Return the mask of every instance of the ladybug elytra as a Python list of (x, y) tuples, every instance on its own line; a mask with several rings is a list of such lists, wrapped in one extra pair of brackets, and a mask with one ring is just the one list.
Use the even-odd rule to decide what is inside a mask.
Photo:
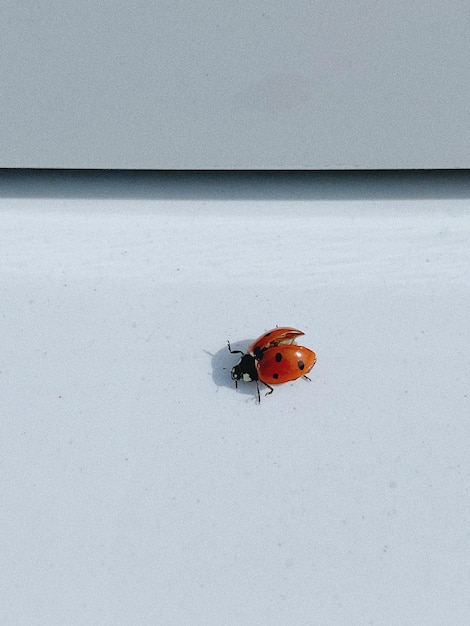
[(268, 389), (265, 395), (270, 395), (273, 391), (272, 385), (285, 383), (303, 377), (310, 381), (307, 375), (316, 363), (316, 353), (305, 347), (295, 344), (295, 340), (300, 336), (305, 335), (302, 331), (288, 327), (273, 329), (264, 334), (250, 345), (246, 353), (239, 350), (232, 350), (228, 341), (228, 349), (233, 354), (241, 354), (242, 356), (238, 364), (231, 369), (231, 376), (237, 387), (239, 379), (248, 382), (254, 381), (257, 385), (258, 402), (260, 402), (260, 394), (258, 381), (265, 385)]

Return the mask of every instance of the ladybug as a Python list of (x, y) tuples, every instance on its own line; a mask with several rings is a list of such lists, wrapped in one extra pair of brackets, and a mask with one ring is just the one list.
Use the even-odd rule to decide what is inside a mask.
[(239, 350), (232, 350), (228, 340), (229, 353), (242, 355), (240, 362), (231, 369), (231, 376), (237, 387), (239, 379), (248, 382), (255, 381), (257, 385), (258, 404), (260, 400), (259, 381), (269, 389), (265, 395), (271, 394), (274, 390), (272, 385), (288, 382), (303, 377), (310, 381), (307, 375), (316, 363), (316, 353), (309, 349), (295, 344), (295, 340), (300, 336), (305, 335), (302, 331), (288, 327), (276, 327), (261, 336), (248, 347), (247, 354)]

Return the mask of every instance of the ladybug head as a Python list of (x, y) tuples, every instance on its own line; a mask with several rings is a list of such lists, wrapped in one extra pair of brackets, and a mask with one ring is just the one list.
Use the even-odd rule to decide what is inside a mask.
[(231, 378), (236, 381), (241, 380), (247, 382), (254, 381), (258, 380), (258, 375), (256, 367), (256, 363), (255, 359), (252, 355), (248, 354), (244, 354), (241, 359), (239, 363), (232, 368), (231, 373)]

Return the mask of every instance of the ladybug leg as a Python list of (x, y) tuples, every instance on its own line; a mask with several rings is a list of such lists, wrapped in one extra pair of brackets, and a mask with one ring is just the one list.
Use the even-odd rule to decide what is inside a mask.
[(274, 390), (273, 387), (263, 381), (261, 381), (269, 390), (270, 391), (266, 392), (265, 396), (272, 394)]
[(311, 382), (311, 380), (308, 376), (304, 375), (303, 378), (304, 378), (308, 381)]
[(229, 351), (233, 354), (245, 354), (242, 351), (238, 350), (233, 350), (232, 351), (231, 346), (229, 341), (227, 341)]
[(257, 390), (258, 405), (259, 403), (260, 405), (261, 400), (260, 399), (260, 392), (259, 387), (258, 380), (256, 380)]

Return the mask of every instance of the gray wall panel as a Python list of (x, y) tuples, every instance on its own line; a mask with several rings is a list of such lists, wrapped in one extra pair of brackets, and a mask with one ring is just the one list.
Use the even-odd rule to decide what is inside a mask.
[(470, 6), (465, 2), (358, 1), (332, 0), (328, 2), (208, 2), (181, 0), (150, 2), (42, 0), (34, 2), (3, 2), (0, 11), (0, 167), (126, 168), (323, 168), (445, 168), (470, 167), (469, 58)]

